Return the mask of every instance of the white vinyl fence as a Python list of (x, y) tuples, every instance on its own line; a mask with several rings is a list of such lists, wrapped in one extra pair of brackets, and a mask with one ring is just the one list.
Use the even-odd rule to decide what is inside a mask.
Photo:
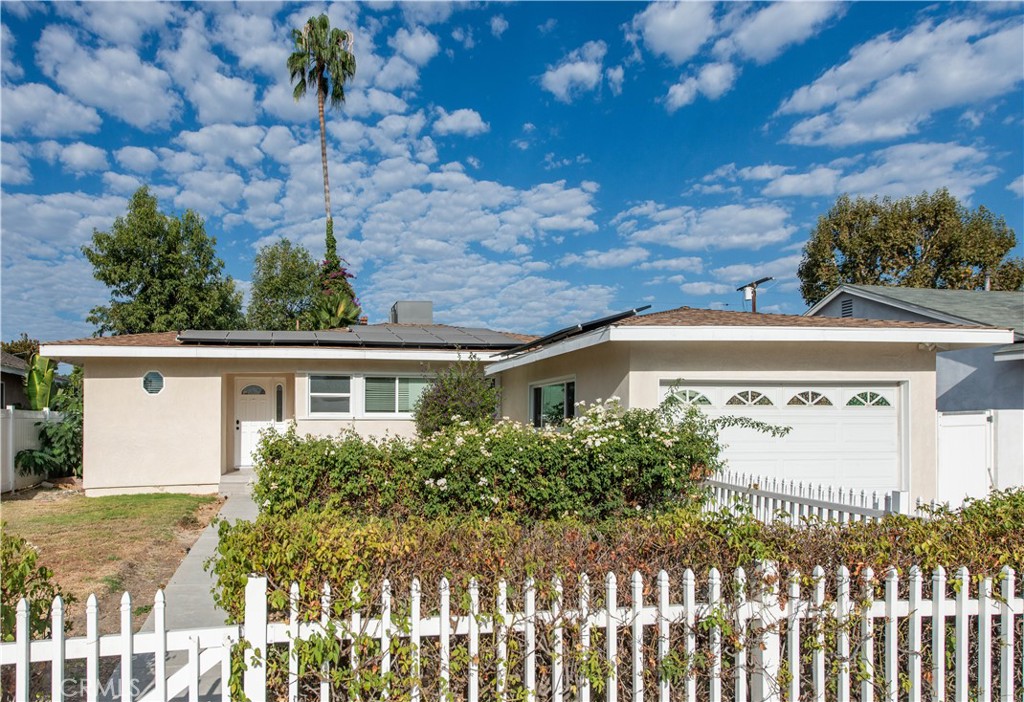
[(44, 477), (32, 475), (19, 475), (16, 469), (14, 456), (20, 451), (26, 449), (39, 449), (38, 435), (39, 431), (38, 422), (60, 422), (62, 414), (45, 409), (41, 411), (22, 410), (9, 407), (0, 411), (0, 493), (29, 487), (41, 481)]
[(705, 506), (709, 511), (732, 507), (736, 501), (747, 503), (755, 517), (766, 523), (782, 519), (796, 526), (809, 518), (836, 522), (873, 521), (894, 513), (908, 514), (908, 493), (895, 490), (881, 493), (850, 489), (846, 491), (835, 488), (727, 471), (704, 483), (711, 491)]
[[(698, 578), (690, 569), (673, 585), (664, 571), (651, 582), (635, 572), (621, 593), (614, 573), (593, 589), (583, 575), (571, 592), (558, 581), (542, 584), (529, 581), (513, 592), (504, 581), (487, 593), (474, 582), (460, 593), (445, 580), (428, 597), (417, 579), (403, 596), (393, 596), (387, 581), (373, 593), (354, 588), (341, 613), (332, 606), (329, 586), (321, 594), (269, 591), (266, 578), (251, 577), (245, 588), (244, 625), (166, 632), (162, 595), (156, 595), (156, 633), (130, 633), (130, 599), (123, 600), (121, 634), (101, 636), (96, 629), (95, 600), (90, 601), (89, 629), (86, 637), (29, 642), (28, 603), (18, 605), (16, 642), (0, 644), (0, 660), (16, 665), (16, 700), (28, 700), (46, 691), (31, 689), (30, 662), (51, 661), (52, 700), (64, 700), (65, 660), (86, 658), (89, 700), (96, 700), (100, 656), (120, 657), (120, 700), (164, 700), (182, 693), (197, 701), (200, 675), (219, 666), (223, 681), (230, 669), (230, 645), (245, 639), (244, 694), (253, 702), (282, 697), (287, 699), (496, 700), (741, 702), (822, 701), (898, 702), (1013, 702), (1021, 699), (1023, 602), (1012, 568), (1003, 568), (996, 578), (974, 579), (962, 568), (947, 582), (946, 570), (938, 568), (927, 582), (916, 566), (902, 577), (893, 569), (877, 579), (869, 568), (854, 576), (844, 568), (829, 576), (821, 569), (780, 579), (769, 563), (748, 578), (741, 568), (726, 583), (716, 569)], [(154, 653), (155, 684), (138, 691), (132, 654)], [(337, 645), (314, 666), (297, 656), (318, 639)], [(187, 650), (188, 665), (168, 680), (163, 660), (169, 650)], [(291, 605), (284, 620), (268, 620), (268, 598)], [(60, 602), (53, 603), (54, 632), (62, 631)], [(338, 670), (347, 674), (348, 687), (336, 685)]]

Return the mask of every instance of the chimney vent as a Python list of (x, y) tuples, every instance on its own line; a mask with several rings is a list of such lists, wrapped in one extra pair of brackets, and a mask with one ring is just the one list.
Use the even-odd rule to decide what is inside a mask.
[(390, 322), (394, 324), (433, 324), (432, 301), (397, 301), (392, 307), (390, 313)]

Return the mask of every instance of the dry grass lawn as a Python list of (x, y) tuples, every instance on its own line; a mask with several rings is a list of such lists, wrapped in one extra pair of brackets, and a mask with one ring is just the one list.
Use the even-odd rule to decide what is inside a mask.
[(77, 599), (70, 612), (74, 634), (84, 635), (84, 606), (89, 593), (95, 593), (99, 601), (101, 633), (110, 633), (119, 630), (120, 598), (125, 590), (133, 597), (133, 623), (136, 630), (149, 614), (156, 591), (166, 584), (202, 530), (219, 511), (222, 501), (212, 496), (158, 494), (87, 498), (79, 491), (38, 489), (4, 498), (0, 506), (0, 517), (5, 523), (5, 529), (26, 539), (38, 549), (41, 563), (54, 571), (56, 581)]

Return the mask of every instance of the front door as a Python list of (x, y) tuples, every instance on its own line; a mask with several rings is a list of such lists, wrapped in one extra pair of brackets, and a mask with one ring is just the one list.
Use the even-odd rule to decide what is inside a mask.
[(235, 410), (235, 463), (237, 467), (249, 467), (253, 465), (253, 458), (258, 446), (260, 431), (273, 426), (275, 417), (275, 393), (278, 381), (271, 378), (238, 378), (235, 382), (234, 404)]

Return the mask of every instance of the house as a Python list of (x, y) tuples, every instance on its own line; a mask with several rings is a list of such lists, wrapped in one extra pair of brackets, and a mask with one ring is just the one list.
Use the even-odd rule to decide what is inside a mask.
[(204, 493), (217, 492), (222, 474), (252, 464), (260, 430), (294, 421), (300, 434), (328, 435), (348, 428), (368, 436), (415, 434), (411, 410), (431, 374), (438, 368), (474, 353), (483, 362), (531, 337), (479, 329), (433, 324), (429, 305), (400, 303), (393, 308), (392, 322), (319, 332), (271, 331), (184, 331), (69, 340), (42, 344), (42, 355), (84, 367), (84, 484), (87, 496), (159, 491)]
[(574, 403), (617, 396), (625, 407), (653, 408), (672, 392), (713, 416), (741, 415), (793, 428), (782, 440), (741, 428), (726, 429), (721, 437), (728, 446), (724, 455), (732, 469), (764, 476), (872, 491), (902, 490), (910, 498), (933, 499), (937, 490), (935, 402), (936, 348), (961, 349), (1009, 344), (1014, 334), (1006, 329), (933, 322), (795, 316), (681, 308), (642, 315), (636, 310), (577, 325), (509, 350), (485, 369), (502, 386), (502, 415), (538, 425), (574, 413)]
[(24, 388), (25, 380), (28, 374), (29, 365), (26, 361), (10, 353), (3, 351), (0, 357), (0, 408), (6, 408), (10, 406), (21, 408), (29, 408), (29, 402)]
[(936, 405), (940, 428), (941, 460), (949, 461), (949, 490), (940, 499), (955, 499), (960, 492), (977, 497), (992, 487), (1001, 488), (1024, 485), (1024, 307), (1024, 292), (931, 289), (844, 284), (834, 290), (805, 313), (808, 317), (855, 318), (949, 323), (970, 326), (992, 326), (1014, 329), (1011, 342), (964, 349), (939, 346), (936, 365)]

